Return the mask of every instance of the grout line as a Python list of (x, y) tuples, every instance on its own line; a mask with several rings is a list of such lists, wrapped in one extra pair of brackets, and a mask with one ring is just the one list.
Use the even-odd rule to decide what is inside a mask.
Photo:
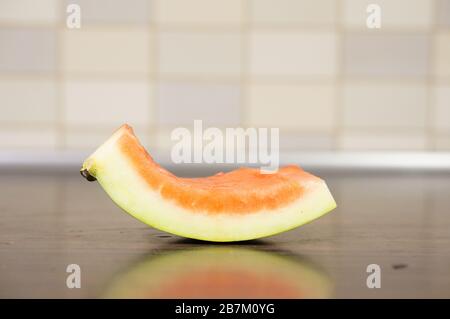
[(353, 35), (370, 35), (381, 34), (385, 36), (396, 35), (406, 35), (410, 34), (417, 35), (425, 35), (429, 33), (432, 28), (422, 27), (391, 27), (382, 25), (381, 29), (368, 29), (365, 25), (360, 27), (343, 27), (343, 31), (349, 33)]
[[(243, 27), (239, 24), (214, 24), (172, 23), (170, 24), (158, 24), (158, 30), (165, 32), (198, 32), (216, 34), (219, 32), (240, 32)], [(334, 26), (330, 24), (298, 23), (284, 23), (274, 24), (262, 23), (256, 24), (250, 24), (252, 30), (260, 32), (285, 32), (306, 33), (328, 31)], [(91, 31), (87, 28), (112, 30), (117, 29), (123, 30), (145, 28), (145, 25), (139, 23), (119, 22), (90, 22), (84, 24), (87, 32)], [(427, 28), (419, 27), (403, 27), (383, 26), (383, 34), (396, 34), (401, 33), (406, 34), (411, 33), (418, 34), (430, 32)], [(0, 28), (44, 28), (53, 29), (56, 25), (52, 23), (9, 23), (1, 22)], [(343, 31), (355, 34), (367, 34), (367, 28), (364, 26), (343, 26)], [(444, 31), (450, 32), (450, 29), (444, 29)], [(341, 2), (340, 0), (335, 1)]]
[[(250, 78), (253, 83), (270, 84), (333, 84), (335, 81), (335, 76), (322, 76), (306, 75), (302, 76), (278, 75), (255, 75)], [(145, 74), (112, 72), (63, 72), (65, 79), (76, 80), (84, 80), (87, 78), (91, 81), (116, 81), (120, 76), (120, 81), (140, 81), (149, 79), (149, 74)], [(427, 77), (419, 76), (415, 77), (407, 76), (345, 76), (345, 81), (351, 84), (354, 82), (358, 84), (374, 84), (391, 82), (399, 85), (424, 84), (428, 83)], [(159, 75), (158, 78), (165, 81), (189, 81), (201, 83), (213, 81), (224, 83), (236, 84), (240, 82), (241, 75), (231, 76), (225, 76), (214, 74), (203, 75), (185, 74), (174, 74), (167, 74)], [(54, 73), (40, 72), (27, 73), (25, 72), (6, 72), (2, 71), (0, 75), (0, 80), (8, 80), (12, 79), (21, 80), (33, 80), (48, 79), (50, 80), (54, 78)], [(450, 77), (440, 77), (436, 79), (441, 84), (446, 85), (450, 85)]]
[(250, 83), (248, 71), (249, 72), (248, 56), (250, 44), (249, 42), (250, 20), (249, 22), (251, 6), (250, 2), (245, 0), (241, 2), (241, 8), (242, 12), (241, 19), (241, 27), (240, 31), (241, 35), (241, 65), (240, 88), (241, 93), (240, 102), (241, 105), (240, 110), (240, 126), (248, 126), (249, 98)]
[[(182, 32), (191, 32), (207, 34), (230, 33), (242, 32), (242, 26), (246, 19), (247, 27), (253, 30), (261, 32), (293, 32), (297, 33), (301, 32), (304, 33), (328, 31), (330, 30), (330, 25), (326, 24), (322, 25), (307, 24), (301, 25), (296, 24), (274, 25), (263, 25), (251, 24), (248, 14), (247, 17), (243, 16), (241, 23), (231, 24), (194, 24), (190, 23), (168, 24), (159, 24), (158, 27), (162, 32), (171, 32), (175, 33)], [(246, 3), (248, 1), (243, 1), (240, 8), (248, 12), (250, 5)]]
[(31, 23), (11, 22), (13, 23), (7, 22), (0, 22), (0, 29), (43, 29), (54, 30), (59, 25), (59, 21), (55, 21), (57, 22), (52, 22), (48, 23), (44, 22), (40, 23)]
[(230, 24), (216, 25), (218, 24), (199, 24), (183, 23), (178, 24), (158, 24), (158, 27), (161, 32), (176, 33), (196, 33), (209, 34), (214, 35), (220, 33), (234, 33), (242, 31), (242, 23)]
[(152, 96), (151, 97), (150, 110), (153, 117), (150, 122), (147, 128), (147, 133), (149, 136), (149, 145), (156, 145), (158, 137), (158, 131), (155, 129), (158, 123), (158, 114), (159, 108), (158, 101), (159, 97), (158, 93), (158, 89), (160, 85), (159, 62), (158, 42), (159, 38), (159, 28), (156, 15), (157, 5), (157, 1), (153, 0), (150, 4), (151, 10), (150, 24), (149, 22), (151, 33), (151, 42), (153, 58), (153, 72), (149, 73), (153, 75), (150, 77), (153, 82), (153, 88), (151, 92)]
[(341, 0), (336, 0), (336, 27), (336, 51), (337, 67), (335, 81), (335, 96), (334, 123), (333, 141), (334, 145), (333, 150), (340, 150), (340, 142), (342, 134), (343, 127), (342, 126), (343, 122), (344, 102), (343, 98), (344, 81), (344, 69), (345, 61), (344, 63), (345, 56), (344, 47), (345, 35), (345, 31), (342, 24), (343, 22), (343, 4)]
[(63, 41), (62, 39), (64, 35), (65, 27), (64, 21), (65, 15), (62, 13), (65, 12), (63, 3), (61, 0), (57, 5), (57, 11), (58, 21), (55, 28), (56, 36), (56, 45), (57, 49), (56, 60), (56, 85), (57, 89), (56, 91), (57, 97), (56, 108), (57, 106), (56, 115), (56, 122), (57, 146), (58, 149), (65, 149), (66, 145), (66, 136), (64, 116), (65, 112), (64, 89), (64, 81), (63, 58), (64, 51), (63, 48)]
[(427, 150), (432, 151), (436, 151), (436, 134), (433, 122), (434, 122), (435, 110), (435, 103), (434, 92), (435, 86), (434, 69), (436, 61), (435, 56), (435, 40), (438, 29), (436, 19), (437, 19), (438, 3), (437, 1), (432, 1), (432, 23), (428, 37), (429, 51), (428, 60), (429, 58), (427, 81), (427, 105), (426, 122), (425, 133), (427, 144)]
[[(33, 73), (10, 71), (11, 72), (3, 71), (2, 69), (0, 76), (0, 81), (17, 80), (29, 80), (33, 81), (46, 80), (55, 80), (56, 69), (55, 67), (55, 71), (50, 72), (46, 71), (42, 72), (34, 72), (33, 70)], [(55, 33), (55, 37), (57, 37), (56, 31)]]
[[(381, 126), (371, 127), (366, 126), (362, 127), (354, 126), (347, 126), (346, 128), (350, 133), (355, 132), (362, 133), (360, 132), (386, 135), (393, 134), (414, 134), (423, 133), (424, 128), (419, 126), (413, 127), (407, 127), (389, 126), (379, 125)], [(1, 130), (6, 131), (16, 128), (21, 125), (30, 130), (39, 130), (54, 125), (54, 122), (48, 121), (36, 123), (37, 122), (7, 121), (0, 120)], [(115, 124), (98, 124), (94, 126), (90, 124), (72, 124), (65, 126), (65, 130), (95, 133), (103, 133), (117, 128)], [(280, 129), (282, 129), (284, 133), (290, 134), (299, 133), (324, 134), (332, 134), (334, 130), (316, 128), (318, 129), (305, 128), (293, 128), (281, 126)], [(155, 125), (150, 127), (139, 124), (134, 126), (135, 128), (141, 130), (147, 129), (153, 132), (155, 128), (168, 129), (173, 129), (180, 125), (176, 124), (165, 124)], [(449, 133), (444, 130), (442, 131), (436, 131), (436, 134), (445, 135)], [(226, 128), (227, 124), (218, 127)]]

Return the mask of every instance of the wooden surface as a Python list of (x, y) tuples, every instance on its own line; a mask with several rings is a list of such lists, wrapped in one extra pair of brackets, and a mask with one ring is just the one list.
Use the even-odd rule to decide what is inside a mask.
[[(223, 245), (183, 239), (152, 229), (135, 220), (114, 205), (97, 183), (87, 183), (76, 172), (72, 174), (24, 173), (0, 172), (0, 298), (28, 297), (95, 298), (110, 296), (112, 291), (124, 297), (131, 296), (146, 283), (153, 292), (171, 280), (176, 282), (178, 273), (189, 277), (194, 264), (209, 265), (213, 268), (232, 268), (246, 278), (255, 277), (253, 283), (243, 282), (246, 287), (227, 288), (227, 294), (231, 297), (240, 296), (243, 288), (255, 292), (255, 296), (264, 295), (267, 283), (263, 278), (269, 278), (273, 284), (283, 283), (286, 279), (304, 284), (303, 296), (308, 297), (314, 292), (325, 297), (350, 298), (450, 297), (450, 174), (423, 175), (417, 174), (370, 174), (348, 175), (329, 172), (315, 172), (327, 180), (338, 204), (335, 211), (312, 223), (292, 231), (262, 240)], [(181, 294), (194, 293), (208, 298), (212, 288), (221, 287), (222, 279), (209, 274), (206, 283), (191, 282)], [(78, 264), (81, 268), (81, 289), (68, 289), (66, 285), (66, 268), (68, 264)], [(366, 283), (368, 264), (378, 264), (381, 268), (381, 289), (368, 289)], [(229, 257), (225, 267), (217, 262), (224, 259), (224, 254)]]

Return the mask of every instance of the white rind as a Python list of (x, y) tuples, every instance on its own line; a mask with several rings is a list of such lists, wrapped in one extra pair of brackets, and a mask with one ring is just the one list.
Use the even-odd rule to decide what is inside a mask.
[(128, 160), (115, 145), (114, 138), (106, 143), (86, 161), (85, 166), (94, 166), (96, 179), (117, 205), (139, 220), (157, 229), (185, 237), (203, 240), (225, 242), (247, 240), (270, 236), (299, 226), (318, 218), (337, 206), (325, 182), (321, 180), (312, 183), (301, 198), (293, 203), (275, 211), (263, 211), (247, 213), (218, 213), (214, 214), (190, 211), (162, 197), (159, 192), (151, 189), (147, 183), (136, 171)]

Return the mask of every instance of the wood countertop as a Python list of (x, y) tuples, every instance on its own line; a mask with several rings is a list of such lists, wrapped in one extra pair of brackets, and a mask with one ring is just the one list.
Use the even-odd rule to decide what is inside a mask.
[[(302, 227), (267, 239), (231, 244), (214, 244), (184, 239), (149, 228), (116, 207), (97, 183), (88, 183), (76, 172), (66, 174), (0, 172), (0, 298), (77, 298), (178, 296), (209, 297), (222, 293), (230, 297), (254, 296), (285, 297), (283, 285), (289, 286), (289, 282), (300, 284), (302, 292), (296, 297), (366, 298), (450, 298), (450, 174), (376, 173), (345, 174), (329, 172), (313, 172), (326, 179), (339, 207), (322, 218)], [(78, 264), (81, 270), (81, 288), (69, 289), (65, 282), (70, 274), (65, 271), (69, 264)], [(380, 265), (380, 288), (369, 289), (366, 282), (369, 275), (366, 268), (371, 264)], [(236, 278), (241, 278), (238, 287), (226, 284), (236, 282)]]

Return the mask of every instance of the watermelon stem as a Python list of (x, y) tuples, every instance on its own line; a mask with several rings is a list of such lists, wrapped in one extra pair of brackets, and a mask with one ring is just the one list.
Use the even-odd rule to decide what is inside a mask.
[(97, 179), (93, 176), (91, 175), (87, 169), (85, 169), (80, 171), (81, 174), (87, 181), (92, 182), (96, 181)]

